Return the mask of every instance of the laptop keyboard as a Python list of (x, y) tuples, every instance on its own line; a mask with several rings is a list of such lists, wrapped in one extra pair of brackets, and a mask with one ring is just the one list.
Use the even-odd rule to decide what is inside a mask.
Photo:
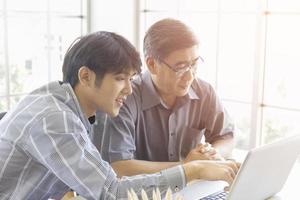
[(203, 198), (199, 199), (200, 200), (226, 200), (226, 199), (228, 192), (222, 191), (215, 193)]

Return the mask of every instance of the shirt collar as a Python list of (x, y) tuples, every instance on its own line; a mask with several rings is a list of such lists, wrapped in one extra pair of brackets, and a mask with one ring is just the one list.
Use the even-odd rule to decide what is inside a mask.
[(86, 118), (86, 117), (83, 112), (81, 108), (78, 100), (73, 89), (69, 83), (62, 83), (62, 86), (66, 91), (69, 94), (65, 102), (78, 116), (84, 125), (87, 131), (90, 132), (91, 128), (91, 126), (95, 121), (95, 116), (89, 117), (91, 118)]
[(159, 95), (156, 90), (152, 81), (150, 73), (147, 71), (141, 75), (142, 83), (142, 93), (141, 91), (142, 97), (142, 109), (145, 110), (161, 103), (160, 100), (161, 102)]
[(191, 87), (190, 87), (188, 92), (186, 96), (188, 96), (189, 99), (194, 99), (192, 100), (196, 99), (196, 100), (200, 99), (200, 98), (195, 91), (195, 87), (194, 89), (193, 85), (197, 84), (196, 81), (196, 79), (195, 79), (192, 84)]
[[(141, 76), (142, 82), (142, 92), (141, 90), (142, 98), (142, 109), (145, 110), (155, 106), (161, 104), (161, 100), (159, 95), (157, 91), (156, 90), (150, 75), (149, 71), (145, 71)], [(183, 100), (185, 102), (189, 100), (200, 99), (200, 98), (196, 93), (194, 90), (193, 85), (193, 83), (194, 85), (196, 80), (195, 79), (187, 94), (181, 98), (180, 99), (179, 101), (181, 102)]]

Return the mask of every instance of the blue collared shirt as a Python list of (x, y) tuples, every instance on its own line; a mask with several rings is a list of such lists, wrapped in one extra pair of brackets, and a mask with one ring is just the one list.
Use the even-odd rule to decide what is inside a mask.
[(0, 199), (11, 199), (20, 200), (24, 199), (35, 200), (39, 200), (51, 198), (58, 199), (62, 198), (63, 194), (71, 189), (88, 199), (127, 199), (127, 189), (132, 188), (139, 192), (142, 186), (150, 195), (154, 187), (159, 187), (161, 191), (166, 191), (168, 187), (181, 189), (185, 184), (185, 180), (183, 176), (183, 170), (181, 166), (162, 171), (161, 173), (131, 177), (125, 177), (121, 179), (117, 179), (116, 174), (107, 162), (103, 161), (98, 151), (91, 141), (90, 136), (91, 125), (88, 119), (84, 116), (72, 87), (68, 84), (64, 84), (57, 82), (53, 82), (34, 91), (23, 99), (15, 108), (8, 112), (0, 122)]

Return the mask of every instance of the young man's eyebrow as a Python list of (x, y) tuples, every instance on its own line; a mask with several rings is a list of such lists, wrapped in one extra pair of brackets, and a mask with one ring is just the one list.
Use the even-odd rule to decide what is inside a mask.
[(133, 76), (137, 75), (137, 72), (135, 72), (131, 74), (131, 73), (127, 71), (124, 71), (120, 72), (113, 73), (116, 75), (121, 75), (122, 74), (128, 76)]

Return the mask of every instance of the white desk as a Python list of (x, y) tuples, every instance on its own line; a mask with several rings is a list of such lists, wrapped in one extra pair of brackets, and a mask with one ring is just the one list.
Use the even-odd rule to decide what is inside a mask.
[[(200, 198), (221, 190), (224, 187), (225, 183), (223, 182), (215, 182), (197, 181), (199, 182), (194, 182), (183, 189), (180, 193), (184, 198), (186, 200), (197, 200)], [(300, 199), (299, 195), (296, 194), (300, 192), (300, 162), (298, 161), (297, 161), (292, 170), (282, 190), (277, 194), (273, 197), (268, 199), (269, 200), (298, 200)]]

